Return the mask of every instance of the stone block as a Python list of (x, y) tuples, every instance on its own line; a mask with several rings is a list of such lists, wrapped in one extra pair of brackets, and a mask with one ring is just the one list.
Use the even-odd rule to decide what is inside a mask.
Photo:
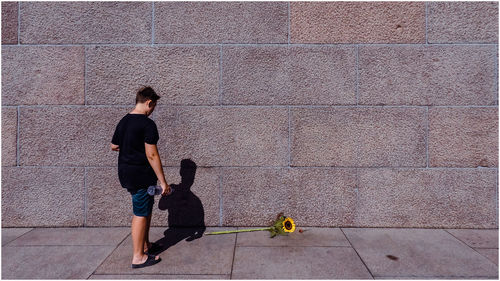
[(349, 167), (372, 167), (401, 166), (426, 167), (425, 138), (425, 108), (420, 108), (345, 107), (347, 108), (291, 108), (291, 166), (326, 166)]
[(155, 119), (160, 135), (159, 150), (163, 164), (167, 166), (179, 165), (180, 160), (189, 158), (199, 166), (283, 166), (288, 164), (288, 108), (252, 107), (167, 107), (157, 106)]
[(356, 177), (354, 169), (305, 168), (223, 168), (222, 191), (223, 225), (252, 226), (267, 226), (272, 224), (280, 212), (293, 219), (296, 225), (305, 226), (325, 226), (352, 225), (356, 201), (355, 188)]
[[(92, 226), (130, 226), (133, 213), (131, 197), (130, 193), (120, 185), (117, 172), (117, 168), (87, 168), (87, 225)], [(178, 211), (183, 212), (184, 216), (204, 216), (204, 221), (206, 226), (215, 226), (219, 224), (219, 215), (220, 211), (218, 193), (219, 195), (219, 171), (215, 168), (197, 168), (193, 185), (190, 188), (192, 196), (187, 199), (179, 201), (176, 207), (184, 209)], [(168, 210), (162, 210), (158, 209), (160, 197), (155, 195), (155, 203), (153, 208), (152, 223), (153, 226), (169, 226), (169, 215)], [(180, 183), (181, 179), (178, 167), (164, 167), (164, 173), (167, 183), (171, 185)], [(196, 198), (201, 201), (203, 214), (197, 213), (200, 208), (195, 208)]]
[(429, 145), (428, 149), (429, 157), (429, 167), (498, 167), (498, 107), (455, 108), (449, 107), (431, 107), (429, 110)]
[(328, 2), (313, 2), (301, 1), (299, 2), (290, 2), (290, 21), (291, 43), (425, 43), (425, 2), (346, 2), (342, 1)]
[(84, 48), (79, 46), (2, 46), (2, 105), (39, 105), (46, 104), (50, 105), (71, 104), (84, 104)]
[(155, 43), (288, 43), (288, 6), (286, 2), (155, 2), (154, 7), (154, 24), (155, 30), (154, 39)]
[(117, 165), (119, 153), (111, 150), (110, 146), (113, 134), (117, 125), (121, 118), (131, 111), (131, 108), (119, 107), (65, 106), (57, 107), (20, 107), (20, 165), (78, 166), (106, 166)]
[(354, 47), (322, 46), (254, 46), (229, 46), (222, 49), (222, 76), (223, 94), (222, 103), (227, 104), (247, 104), (270, 105), (295, 104), (356, 104), (356, 55)]
[(496, 47), (484, 45), (455, 45), (407, 46), (359, 46), (359, 104), (366, 105), (494, 105), (496, 92)]
[(220, 46), (149, 46), (145, 47), (131, 46), (86, 46), (87, 62), (87, 104), (135, 104), (137, 90), (143, 85), (151, 86), (161, 98), (158, 101), (158, 105), (213, 105), (218, 103), (219, 97), (219, 75)]
[(426, 161), (425, 149), (426, 139), (425, 133), (426, 127), (425, 112), (424, 108), (396, 108), (367, 107), (358, 109), (359, 115), (359, 122), (360, 138), (357, 143), (359, 151), (358, 155), (359, 159), (358, 166), (365, 167), (380, 167), (393, 166), (400, 167), (404, 166), (415, 167), (426, 167)]
[[(86, 168), (86, 183), (87, 191), (86, 214), (86, 226), (130, 226), (133, 213), (132, 210), (132, 201), (130, 193), (125, 189), (121, 187), (118, 176), (118, 169), (114, 167)], [(159, 213), (157, 209), (153, 208), (152, 221)]]
[(84, 168), (44, 167), (2, 167), (2, 227), (18, 227), (71, 226), (82, 226), (84, 221), (84, 198), (85, 194), (84, 185)]
[(22, 3), (20, 7), (20, 44), (86, 44), (109, 43), (145, 43), (150, 44), (152, 40), (152, 3), (146, 2), (99, 2), (95, 1), (87, 2), (42, 2), (32, 1)]
[(2, 138), (2, 166), (17, 166), (17, 120), (18, 122), (17, 113), (17, 107), (2, 107), (2, 128), (1, 132)]
[(496, 170), (490, 169), (450, 169), (359, 169), (359, 189), (355, 214), (355, 225), (359, 227), (413, 227), (464, 228), (489, 228), (498, 227), (495, 221), (496, 216), (495, 185)]
[(1, 44), (14, 44), (14, 45), (18, 43), (18, 2), (10, 1), (5, 1), (1, 3), (2, 16), (1, 29), (2, 40), (1, 38)]
[(498, 2), (494, 1), (490, 2), (485, 2), (481, 1), (475, 2), (470, 2), (466, 1), (460, 2), (428, 2), (428, 14), (427, 33), (428, 43), (498, 43)]

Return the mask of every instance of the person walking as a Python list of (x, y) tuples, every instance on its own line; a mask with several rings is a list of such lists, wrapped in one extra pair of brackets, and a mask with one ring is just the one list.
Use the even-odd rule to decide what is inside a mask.
[(131, 193), (133, 214), (131, 228), (131, 232), (133, 243), (133, 249), (132, 268), (140, 268), (153, 265), (161, 261), (160, 257), (152, 254), (154, 248), (160, 246), (149, 242), (149, 232), (154, 201), (154, 196), (147, 194), (147, 188), (152, 185), (156, 185), (159, 179), (162, 190), (162, 196), (170, 193), (170, 188), (165, 179), (157, 147), (159, 136), (155, 122), (148, 117), (154, 110), (159, 97), (151, 87), (143, 87), (136, 93), (136, 105), (134, 109), (120, 120), (115, 129), (111, 143), (111, 150), (119, 152), (118, 161), (118, 175), (120, 184)]

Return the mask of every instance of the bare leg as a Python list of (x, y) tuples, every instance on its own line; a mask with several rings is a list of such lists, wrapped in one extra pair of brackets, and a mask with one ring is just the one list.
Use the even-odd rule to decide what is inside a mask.
[(151, 245), (150, 241), (149, 240), (149, 231), (151, 223), (152, 214), (150, 214), (150, 215), (146, 217), (146, 226), (144, 242), (144, 249), (145, 251), (148, 250)]
[[(145, 235), (147, 223), (147, 217), (142, 217), (134, 215), (132, 219), (131, 233), (133, 242), (133, 257), (132, 264), (140, 264), (145, 262), (148, 256), (144, 254)], [(157, 255), (156, 259), (160, 258)]]

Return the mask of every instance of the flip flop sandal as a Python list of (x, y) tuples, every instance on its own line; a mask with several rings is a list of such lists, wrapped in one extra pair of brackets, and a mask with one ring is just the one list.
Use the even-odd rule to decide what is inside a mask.
[(147, 255), (148, 257), (146, 261), (144, 263), (140, 264), (132, 264), (132, 268), (141, 268), (154, 265), (155, 264), (161, 261), (161, 259), (159, 256), (158, 260), (155, 260), (155, 256), (153, 255)]
[(153, 254), (162, 249), (163, 248), (159, 245), (161, 244), (155, 243), (153, 242), (150, 248), (151, 249), (149, 249), (145, 252), (143, 253), (150, 255), (148, 254)]

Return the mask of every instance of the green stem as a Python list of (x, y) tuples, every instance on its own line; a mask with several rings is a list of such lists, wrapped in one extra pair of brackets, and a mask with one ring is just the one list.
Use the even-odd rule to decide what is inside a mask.
[(258, 231), (269, 230), (273, 227), (267, 227), (267, 228), (249, 229), (238, 230), (224, 231), (216, 232), (206, 233), (206, 235), (218, 234), (235, 233), (239, 232), (243, 232)]

